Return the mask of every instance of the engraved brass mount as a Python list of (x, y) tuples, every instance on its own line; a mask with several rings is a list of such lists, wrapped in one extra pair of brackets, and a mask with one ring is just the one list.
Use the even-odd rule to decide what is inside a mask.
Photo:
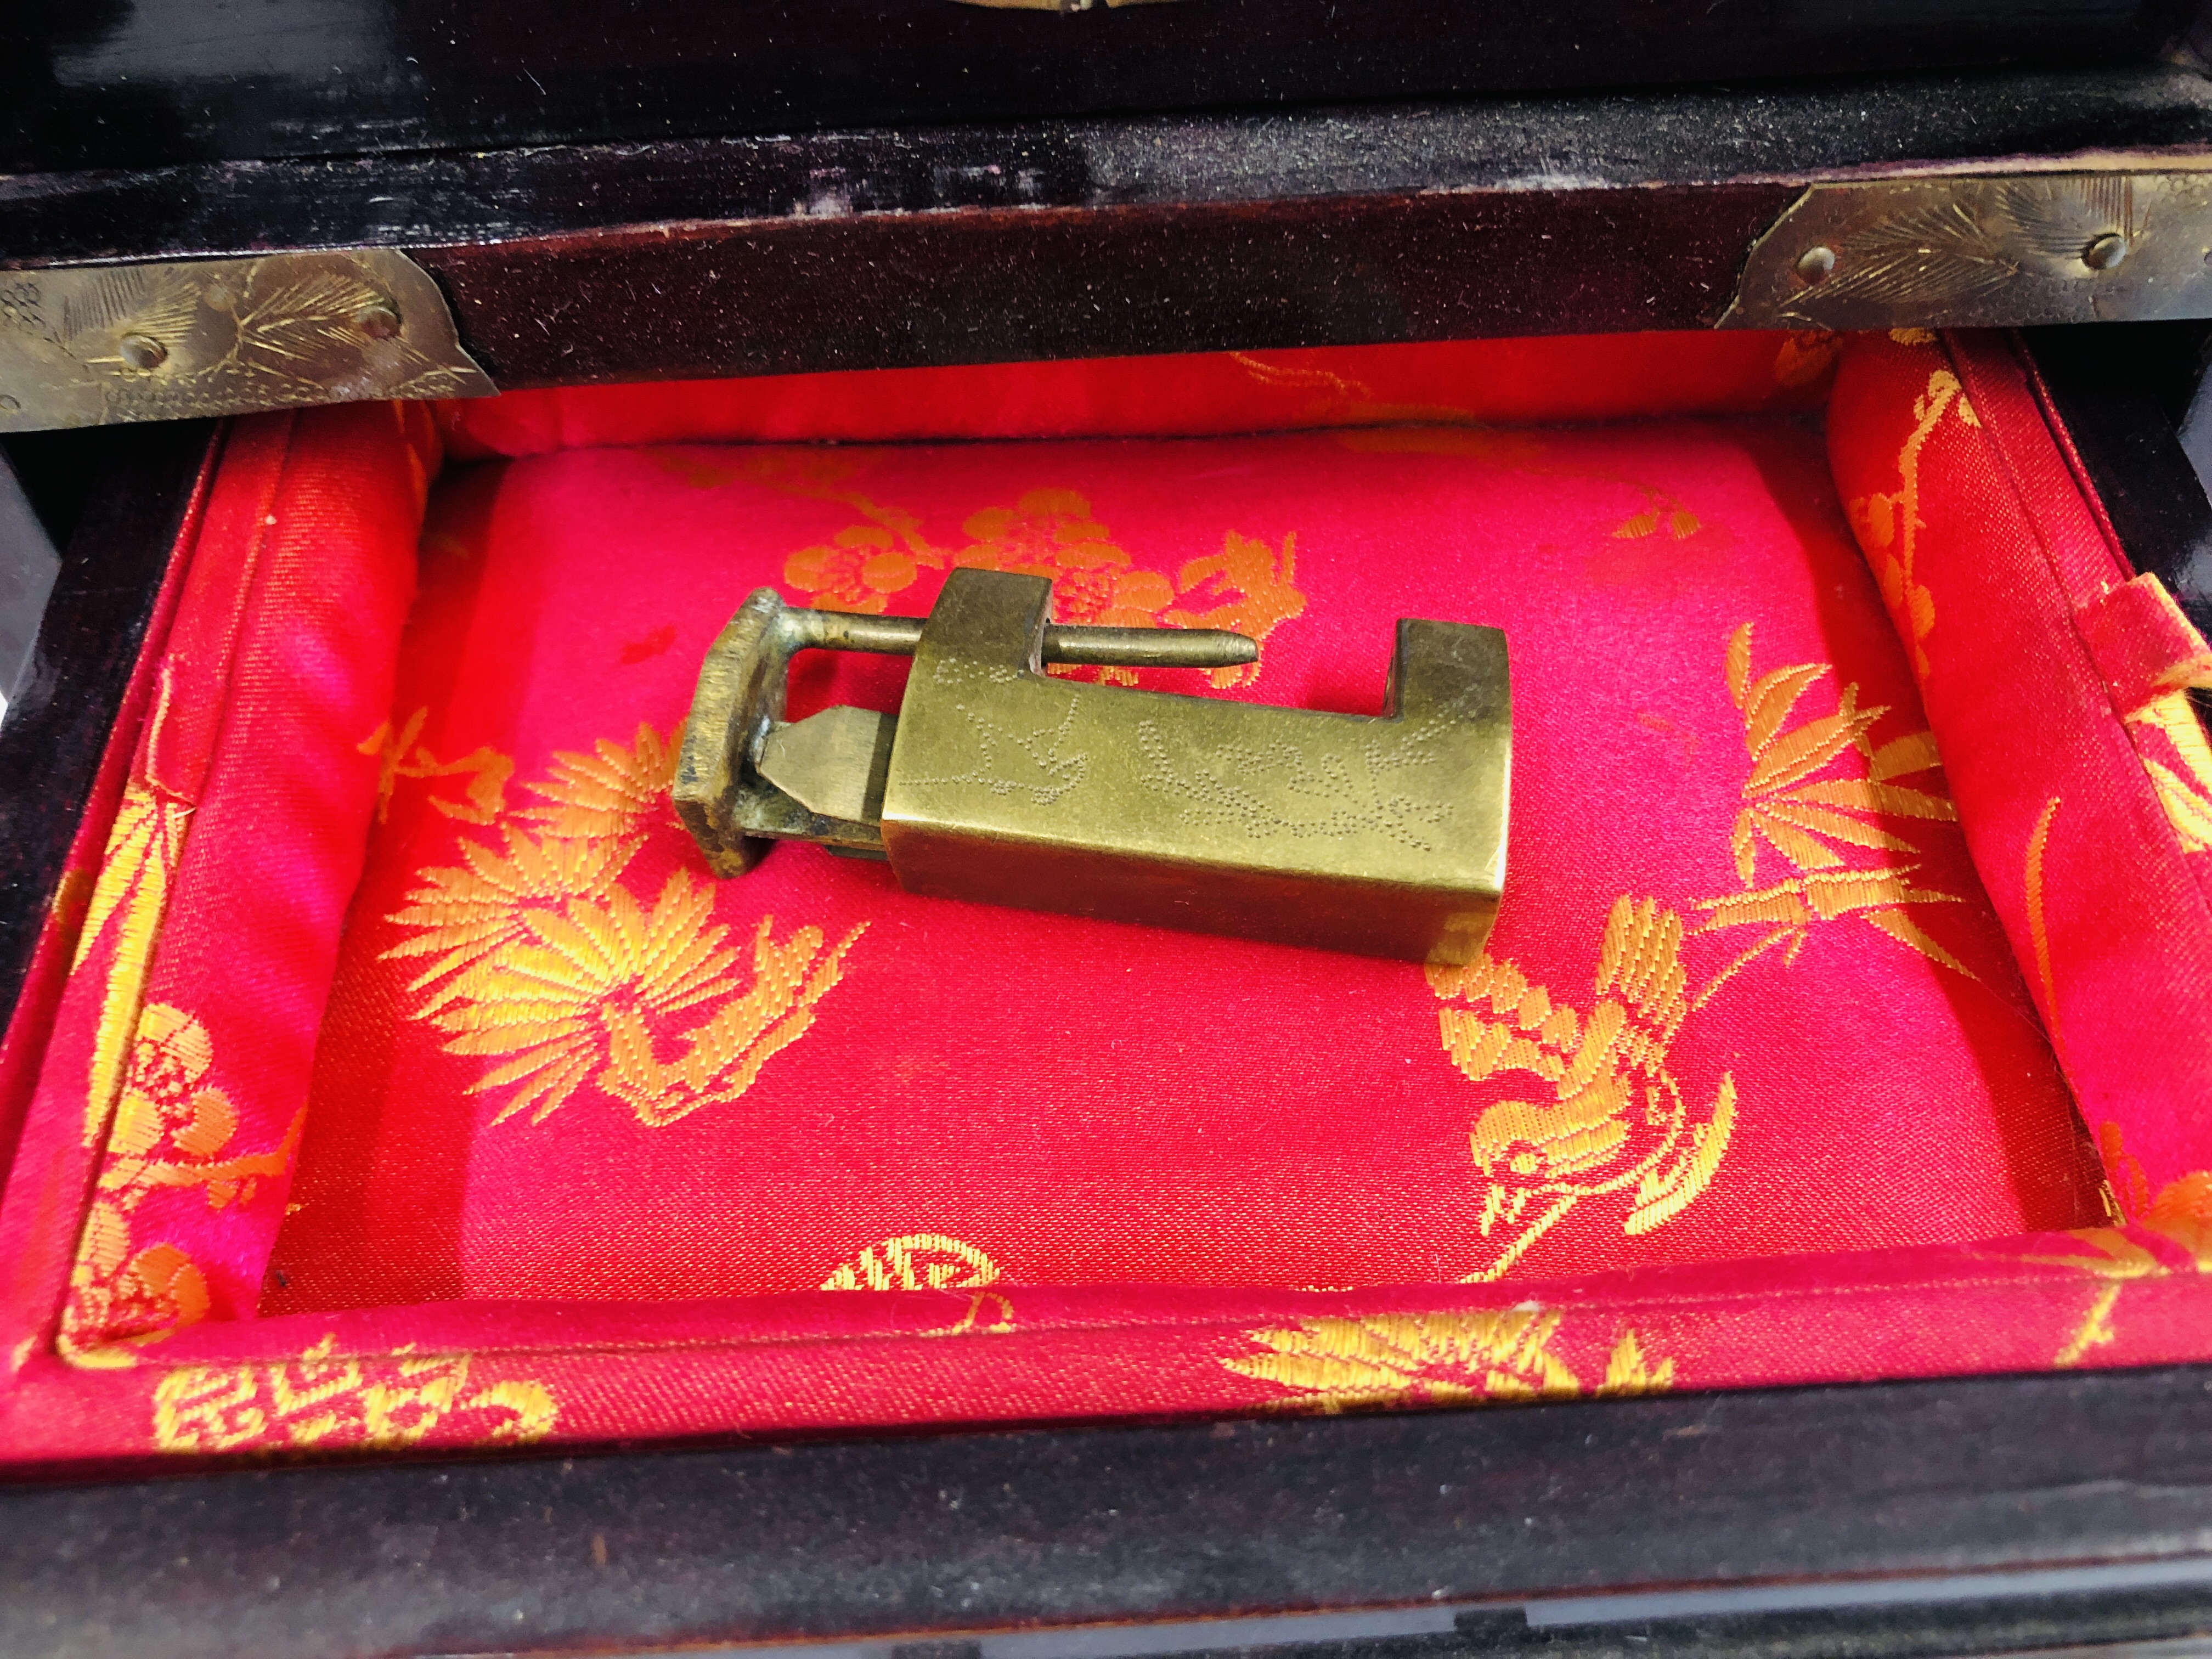
[(436, 398), (489, 395), (495, 386), (461, 346), (449, 310), (430, 275), (401, 252), (381, 248), (332, 252), (102, 266), (0, 270), (0, 433), (212, 416), (373, 398)]
[(1753, 246), (1722, 327), (1861, 330), (1905, 327), (2021, 326), (2063, 322), (2147, 320), (2212, 316), (2212, 172), (2111, 172), (1905, 178), (1813, 185)]
[[(1401, 619), (1382, 718), (1296, 710), (1091, 684), (1045, 674), (1046, 663), (1206, 667), (1255, 660), (1257, 648), (1241, 635), (1199, 630), (1053, 628), (1047, 580), (965, 568), (951, 573), (928, 619), (860, 617), (787, 608), (771, 589), (754, 592), (714, 642), (703, 662), (672, 791), (678, 811), (720, 875), (742, 874), (778, 839), (808, 841), (845, 854), (888, 859), (902, 887), (921, 893), (1419, 960), (1468, 961), (1486, 940), (1504, 879), (1511, 719), (1505, 636), (1494, 628)], [(910, 654), (914, 660), (898, 716), (836, 705), (793, 724), (782, 720), (790, 657), (809, 647)]]

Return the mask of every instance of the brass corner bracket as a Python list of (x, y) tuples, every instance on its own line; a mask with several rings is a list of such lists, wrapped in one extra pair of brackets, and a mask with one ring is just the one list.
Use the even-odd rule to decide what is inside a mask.
[(1923, 177), (1813, 185), (1753, 246), (1721, 327), (1865, 330), (1912, 326), (2018, 326), (2069, 322), (2148, 320), (2212, 316), (2212, 172), (2118, 171)]
[(461, 346), (452, 315), (430, 275), (403, 253), (389, 249), (358, 249), (244, 258), (73, 267), (0, 270), (0, 433), (222, 415), (374, 398), (434, 398), (489, 395), (497, 388)]

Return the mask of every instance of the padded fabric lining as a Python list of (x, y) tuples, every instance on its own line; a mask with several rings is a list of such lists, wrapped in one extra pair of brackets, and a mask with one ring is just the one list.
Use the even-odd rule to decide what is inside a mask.
[[(271, 1312), (454, 1297), (683, 1298), (811, 1289), (920, 1251), (933, 1273), (1021, 1284), (1348, 1285), (1516, 1275), (1984, 1237), (2094, 1219), (2097, 1188), (2055, 1066), (1954, 824), (1904, 655), (1829, 487), (1819, 432), (1788, 420), (1656, 419), (1593, 430), (1395, 429), (1267, 438), (816, 449), (699, 447), (573, 451), (451, 471), (432, 505), (392, 725), (409, 733), (349, 924), (295, 1202), (264, 1304)], [(908, 896), (884, 871), (790, 846), (743, 879), (714, 882), (665, 805), (667, 750), (706, 643), (747, 590), (919, 613), (954, 565), (1051, 573), (1063, 621), (1213, 623), (1266, 635), (1259, 674), (1146, 673), (1154, 689), (1373, 713), (1396, 616), (1503, 625), (1513, 643), (1516, 737), (1511, 880), (1488, 963), (1465, 974)], [(852, 700), (894, 709), (904, 665), (820, 655), (804, 662), (801, 706)]]

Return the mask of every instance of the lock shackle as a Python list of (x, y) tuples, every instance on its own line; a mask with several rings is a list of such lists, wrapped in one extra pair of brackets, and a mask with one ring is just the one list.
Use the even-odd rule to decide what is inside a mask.
[[(677, 812), (720, 875), (738, 874), (758, 861), (771, 842), (744, 827), (748, 809), (778, 811), (792, 820), (778, 831), (876, 855), (881, 842), (873, 824), (810, 817), (746, 776), (785, 711), (790, 659), (801, 649), (828, 649), (913, 656), (927, 619), (826, 611), (787, 605), (774, 588), (762, 587), (750, 593), (711, 647), (702, 666), (671, 792)], [(1047, 626), (1039, 652), (1042, 663), (1124, 667), (1218, 668), (1253, 663), (1260, 656), (1257, 642), (1235, 632), (1206, 629)]]
[[(1210, 669), (1243, 665), (1258, 660), (1259, 644), (1247, 636), (1230, 630), (1048, 625), (1044, 630), (1040, 661), (1048, 665)], [(911, 656), (918, 647), (926, 618), (863, 615), (781, 607), (776, 626), (793, 639), (790, 649), (819, 648)], [(752, 599), (773, 592), (763, 588)]]

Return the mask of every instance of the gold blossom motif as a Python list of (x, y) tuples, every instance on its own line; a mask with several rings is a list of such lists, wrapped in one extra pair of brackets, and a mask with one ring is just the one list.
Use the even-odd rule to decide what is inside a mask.
[[(1480, 1109), (1469, 1134), (1471, 1162), (1483, 1185), (1476, 1282), (1500, 1278), (1580, 1202), (1626, 1194), (1623, 1234), (1633, 1237), (1664, 1225), (1698, 1200), (1717, 1177), (1736, 1128), (1738, 1099), (1732, 1073), (1723, 1073), (1697, 1107), (1668, 1063), (1680, 1027), (1754, 960), (1776, 949), (1787, 967), (1817, 929), (1838, 921), (1862, 921), (1951, 972), (1975, 975), (1907, 914), (1911, 906), (1961, 902), (1958, 896), (1912, 883), (1919, 861), (1889, 862), (1887, 855), (1917, 850), (1899, 831), (1912, 821), (1953, 822), (1956, 812), (1931, 776), (1940, 764), (1930, 734), (1918, 730), (1877, 744), (1871, 735), (1888, 709), (1858, 707), (1856, 684), (1841, 687), (1834, 712), (1790, 722), (1807, 692), (1834, 671), (1827, 663), (1791, 664), (1753, 678), (1750, 623), (1731, 635), (1724, 655), (1726, 688), (1741, 718), (1747, 764), (1729, 849), (1743, 891), (1693, 902), (1704, 916), (1694, 935), (1757, 926), (1761, 933), (1692, 994), (1682, 957), (1687, 930), (1680, 915), (1652, 898), (1620, 896), (1607, 917), (1587, 1011), (1559, 1001), (1513, 963), (1483, 954), (1463, 966), (1431, 965), (1443, 1051), (1471, 1083), (1521, 1072), (1549, 1087), (1550, 1099), (1499, 1098)], [(1796, 873), (1778, 883), (1759, 884), (1761, 849), (1779, 854)], [(1860, 767), (1837, 769), (1853, 753)]]
[[(620, 881), (663, 806), (674, 748), (646, 726), (628, 747), (602, 739), (592, 754), (557, 754), (549, 781), (526, 786), (541, 802), (498, 826), (499, 845), (463, 838), (460, 866), (427, 869), (392, 921), (420, 931), (385, 954), (433, 959), (409, 988), (424, 995), (419, 1013), (444, 1034), (447, 1052), (499, 1061), (470, 1085), (470, 1092), (509, 1091), (493, 1122), (527, 1111), (537, 1124), (589, 1085), (627, 1106), (641, 1123), (657, 1128), (745, 1094), (768, 1061), (811, 1027), (814, 1006), (840, 980), (844, 957), (866, 924), (831, 947), (818, 927), (801, 927), (778, 940), (770, 915), (757, 920), (750, 947), (750, 981), (741, 990), (732, 971), (746, 954), (713, 917), (715, 884), (679, 868), (648, 903)], [(660, 1057), (671, 1039), (678, 1046), (672, 1060)]]
[[(1926, 643), (1935, 625), (1935, 599), (1916, 574), (1917, 538), (1927, 525), (1919, 516), (1921, 454), (1948, 411), (1967, 428), (1979, 427), (1979, 421), (1955, 375), (1947, 367), (1932, 370), (1925, 388), (1912, 407), (1915, 427), (1903, 443), (1898, 458), (1899, 487), (1894, 491), (1873, 493), (1845, 502), (1846, 515), (1862, 546), (1867, 548), (1883, 599), (1909, 647), (1916, 671), (1923, 680), (1930, 671)], [(1908, 345), (1930, 343), (1923, 331), (1898, 331), (1892, 337)]]
[(81, 1241), (60, 1334), (62, 1350), (82, 1364), (128, 1364), (128, 1352), (102, 1352), (106, 1344), (153, 1341), (204, 1317), (211, 1304), (204, 1274), (183, 1249), (164, 1240), (140, 1245), (136, 1238), (136, 1215), (148, 1196), (164, 1189), (200, 1188), (211, 1210), (252, 1200), (259, 1182), (285, 1174), (306, 1121), (303, 1107), (274, 1149), (240, 1155), (231, 1148), (240, 1114), (227, 1094), (207, 1080), (215, 1059), (213, 1039), (199, 1018), (158, 1002), (145, 1006), (129, 1054), (108, 1147)]
[(1696, 515), (1671, 495), (1647, 486), (1642, 487), (1645, 504), (1626, 518), (1610, 533), (1616, 539), (1640, 539), (1657, 535), (1662, 528), (1672, 540), (1683, 540), (1697, 533), (1703, 526)]
[[(1234, 631), (1263, 643), (1281, 623), (1297, 618), (1305, 611), (1306, 595), (1295, 586), (1295, 534), (1286, 534), (1279, 548), (1231, 531), (1225, 534), (1222, 553), (1194, 559), (1180, 567), (1176, 578), (1182, 598), (1219, 601), (1208, 609), (1175, 608), (1163, 612), (1163, 620), (1182, 628)], [(1212, 684), (1224, 688), (1254, 683), (1261, 670), (1256, 662), (1207, 671)]]
[[(883, 507), (845, 485), (850, 473), (828, 474), (793, 464), (727, 474), (851, 507), (866, 520), (789, 556), (783, 579), (819, 609), (879, 614), (926, 569), (980, 568), (1040, 576), (1054, 581), (1054, 620), (1066, 624), (1231, 629), (1263, 643), (1278, 626), (1303, 614), (1307, 599), (1295, 584), (1295, 536), (1286, 536), (1279, 547), (1231, 530), (1224, 534), (1221, 552), (1188, 560), (1173, 575), (1140, 568), (1077, 491), (1045, 487), (1024, 493), (1013, 505), (981, 507), (963, 521), (965, 544), (943, 546), (928, 540), (917, 514)], [(1256, 663), (1209, 671), (1212, 684), (1224, 688), (1252, 683), (1261, 670)], [(1135, 669), (1080, 670), (1114, 683), (1137, 684)], [(723, 481), (718, 471), (696, 481)]]
[[(1222, 1363), (1232, 1373), (1276, 1385), (1288, 1392), (1270, 1403), (1327, 1413), (1379, 1407), (1459, 1405), (1487, 1401), (1573, 1398), (1585, 1392), (1577, 1376), (1550, 1347), (1565, 1316), (1560, 1310), (1526, 1306), (1513, 1309), (1305, 1318), (1291, 1327), (1249, 1330), (1244, 1339), (1265, 1352), (1227, 1357)], [(1600, 1395), (1660, 1392), (1674, 1384), (1674, 1360), (1648, 1361), (1635, 1331), (1622, 1333), (1611, 1352)]]
[(306, 1447), (388, 1449), (424, 1443), (466, 1444), (519, 1443), (541, 1439), (555, 1427), (559, 1412), (553, 1393), (542, 1382), (518, 1378), (471, 1387), (472, 1356), (416, 1354), (409, 1348), (371, 1357), (336, 1357), (334, 1335), (327, 1335), (292, 1359), (276, 1364), (183, 1367), (168, 1371), (155, 1389), (152, 1439), (160, 1451), (201, 1453)]

